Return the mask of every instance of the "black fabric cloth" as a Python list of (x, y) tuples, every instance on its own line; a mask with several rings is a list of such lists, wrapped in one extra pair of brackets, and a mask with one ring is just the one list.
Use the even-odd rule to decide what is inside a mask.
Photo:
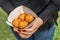
[(45, 8), (43, 12), (38, 16), (45, 22), (50, 18), (50, 19), (53, 18), (54, 14), (55, 14), (59, 11), (58, 10), (55, 5), (51, 4), (50, 4), (46, 7), (48, 8)]
[(1, 7), (5, 10), (7, 10), (5, 11), (10, 13), (13, 9), (17, 7), (17, 6), (24, 5), (30, 8), (35, 12), (37, 13), (38, 11), (42, 11), (49, 2), (49, 0), (37, 0), (39, 1), (35, 0), (26, 0), (28, 1), (24, 0), (0, 0)]
[[(24, 5), (30, 8), (31, 9), (44, 21), (44, 24), (43, 25), (46, 27), (49, 27), (50, 28), (51, 26), (50, 25), (52, 25), (54, 18), (53, 16), (55, 16), (55, 14), (57, 14), (58, 11), (59, 11), (60, 8), (60, 0), (0, 0), (0, 5), (9, 14), (12, 10), (21, 5)], [(47, 25), (49, 25), (49, 26), (47, 26)], [(48, 24), (46, 25), (46, 24)], [(46, 26), (45, 25), (46, 25)]]
[(13, 4), (12, 6), (12, 2), (11, 4), (10, 0), (0, 0), (0, 5), (3, 10), (4, 8), (4, 12), (5, 10), (8, 14), (15, 8)]
[(60, 0), (51, 0), (51, 2), (53, 2), (60, 11)]

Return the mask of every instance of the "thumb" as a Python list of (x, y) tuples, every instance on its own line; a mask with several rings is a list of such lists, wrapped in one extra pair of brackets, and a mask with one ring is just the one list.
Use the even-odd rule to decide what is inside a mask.
[(43, 23), (42, 19), (38, 18), (37, 17), (34, 21), (33, 26), (29, 29), (34, 30), (35, 30), (35, 29), (40, 27)]
[(37, 24), (37, 20), (35, 19), (33, 24), (29, 29), (29, 30), (33, 30), (36, 29)]

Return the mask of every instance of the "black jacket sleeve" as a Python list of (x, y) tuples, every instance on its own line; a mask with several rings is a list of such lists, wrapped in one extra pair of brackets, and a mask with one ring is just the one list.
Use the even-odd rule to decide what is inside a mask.
[(2, 5), (3, 1), (1, 0), (0, 1), (0, 7)]
[(0, 6), (3, 10), (4, 8), (4, 12), (5, 10), (8, 14), (9, 13), (15, 8), (10, 2), (10, 0), (0, 0)]
[(56, 6), (52, 4), (49, 4), (47, 8), (45, 8), (45, 10), (38, 16), (44, 21), (42, 22), (46, 22), (49, 18), (51, 18), (53, 14), (58, 12), (58, 8), (56, 8)]
[(60, 0), (51, 0), (56, 6), (56, 8), (57, 6), (60, 11)]

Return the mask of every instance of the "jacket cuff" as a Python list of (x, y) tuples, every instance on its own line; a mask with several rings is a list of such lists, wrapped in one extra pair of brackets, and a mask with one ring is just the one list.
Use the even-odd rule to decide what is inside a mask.
[(51, 4), (49, 5), (48, 6), (39, 16), (43, 21), (44, 23), (56, 13), (58, 12), (58, 10), (55, 5)]

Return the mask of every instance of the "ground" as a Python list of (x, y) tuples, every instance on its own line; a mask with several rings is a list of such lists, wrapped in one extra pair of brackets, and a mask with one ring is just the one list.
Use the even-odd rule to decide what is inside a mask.
[[(0, 8), (0, 40), (17, 40), (15, 36), (11, 30), (11, 28), (6, 24), (6, 20), (8, 16), (7, 13)], [(60, 22), (60, 12), (58, 12), (59, 15), (57, 23), (58, 23), (58, 27), (57, 25), (54, 35), (54, 39), (52, 40), (60, 40), (60, 24), (59, 26)]]

